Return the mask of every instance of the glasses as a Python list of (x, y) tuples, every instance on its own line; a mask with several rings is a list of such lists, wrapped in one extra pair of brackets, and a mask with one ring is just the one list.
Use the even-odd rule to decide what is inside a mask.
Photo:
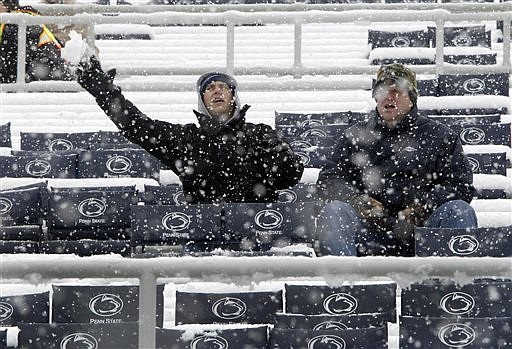
[(206, 87), (205, 92), (212, 92), (217, 89), (220, 89), (222, 92), (229, 91), (232, 89), (225, 83), (223, 82), (212, 82)]

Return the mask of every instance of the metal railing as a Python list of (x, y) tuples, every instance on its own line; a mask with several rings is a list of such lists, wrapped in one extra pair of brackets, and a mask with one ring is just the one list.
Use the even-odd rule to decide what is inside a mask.
[[(420, 74), (466, 74), (500, 72), (511, 73), (511, 41), (512, 2), (500, 4), (471, 4), (471, 6), (446, 6), (451, 12), (444, 8), (443, 4), (429, 4), (435, 6), (416, 6), (420, 9), (399, 10), (394, 7), (381, 4), (363, 9), (359, 7), (338, 5), (334, 7), (321, 6), (319, 10), (302, 10), (305, 5), (298, 4), (282, 7), (283, 11), (271, 11), (272, 5), (255, 7), (266, 11), (253, 12), (238, 10), (196, 12), (204, 6), (165, 6), (166, 10), (172, 7), (172, 11), (145, 13), (117, 13), (113, 16), (97, 14), (82, 13), (70, 16), (32, 16), (24, 14), (4, 14), (1, 19), (5, 23), (18, 24), (20, 32), (18, 39), (18, 78), (16, 84), (2, 84), (3, 91), (35, 91), (53, 89), (61, 91), (76, 91), (80, 88), (73, 82), (32, 83), (26, 84), (23, 78), (25, 74), (25, 64), (19, 64), (25, 61), (25, 34), (27, 25), (54, 23), (59, 24), (86, 24), (89, 28), (87, 41), (92, 45), (94, 41), (94, 25), (103, 24), (126, 23), (155, 25), (221, 25), (226, 27), (226, 65), (222, 67), (215, 65), (203, 67), (189, 67), (185, 65), (170, 67), (127, 67), (118, 69), (119, 75), (199, 75), (208, 70), (223, 70), (236, 75), (254, 75), (291, 76), (298, 78), (309, 75), (337, 76), (374, 74), (378, 66), (339, 66), (309, 67), (304, 65), (302, 58), (302, 28), (304, 24), (319, 23), (354, 23), (427, 22), (436, 23), (436, 58), (435, 65), (418, 65), (413, 69)], [(503, 59), (501, 65), (481, 66), (448, 65), (444, 63), (444, 27), (447, 22), (459, 22), (461, 21), (475, 22), (490, 21), (503, 21)], [(287, 24), (294, 26), (294, 58), (288, 67), (264, 66), (246, 67), (235, 65), (235, 28), (240, 25)], [(319, 82), (320, 88), (346, 88), (343, 83)], [(182, 90), (194, 88), (191, 84), (177, 83), (165, 88)], [(84, 7), (84, 9), (99, 11), (100, 6)], [(163, 6), (146, 6), (146, 12), (150, 9), (157, 10)], [(296, 84), (289, 82), (285, 87), (293, 89)], [(273, 89), (272, 84), (267, 84), (265, 88)], [(140, 7), (127, 7), (134, 11)], [(249, 84), (246, 89), (255, 88)], [(133, 84), (132, 89), (137, 88), (137, 84)], [(125, 12), (126, 6), (120, 6)], [(354, 88), (352, 83), (348, 88)], [(108, 12), (112, 11), (109, 5)], [(75, 10), (82, 8), (78, 6)]]
[(191, 280), (202, 280), (234, 282), (236, 284), (290, 278), (322, 278), (333, 284), (345, 281), (365, 280), (377, 277), (385, 277), (396, 281), (402, 285), (429, 277), (450, 277), (462, 283), (467, 282), (476, 277), (510, 277), (512, 273), (512, 258), (485, 258), (443, 257), (411, 258), (389, 257), (323, 257), (319, 258), (297, 257), (214, 257), (200, 258), (194, 257), (135, 259), (127, 259), (101, 256), (89, 257), (55, 256), (44, 255), (30, 256), (12, 256), (0, 255), (0, 281), (17, 280), (27, 283), (41, 283), (47, 280), (78, 278), (136, 278), (140, 279), (139, 298), (139, 349), (155, 349), (156, 303), (156, 286), (158, 278), (183, 278)]

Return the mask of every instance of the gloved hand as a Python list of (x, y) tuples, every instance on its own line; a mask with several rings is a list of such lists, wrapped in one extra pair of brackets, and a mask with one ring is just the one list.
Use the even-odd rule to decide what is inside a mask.
[(430, 213), (427, 205), (421, 203), (416, 200), (410, 204), (403, 210), (398, 213), (398, 220), (406, 223), (410, 225), (417, 226), (421, 227), (428, 218)]
[(367, 225), (376, 229), (384, 231), (388, 230), (388, 223), (387, 225), (388, 216), (385, 208), (383, 204), (379, 201), (367, 195), (358, 195), (349, 200), (349, 202), (359, 214), (362, 219), (366, 221)]
[(80, 63), (77, 72), (77, 82), (94, 97), (97, 97), (103, 93), (107, 93), (114, 90), (116, 88), (112, 81), (117, 73), (115, 69), (110, 70), (106, 73), (102, 70), (100, 62), (95, 56), (91, 56), (89, 61)]

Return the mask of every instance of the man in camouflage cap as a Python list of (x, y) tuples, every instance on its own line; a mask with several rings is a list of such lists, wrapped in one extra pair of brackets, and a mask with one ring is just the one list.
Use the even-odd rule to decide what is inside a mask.
[(416, 75), (412, 70), (400, 64), (383, 65), (378, 71), (372, 94), (376, 102), (376, 109), (366, 119), (349, 127), (341, 137), (331, 157), (319, 174), (318, 180), (323, 198), (327, 202), (320, 214), (318, 221), (319, 250), (321, 254), (348, 255), (396, 255), (409, 256), (414, 255), (414, 226), (423, 226), (445, 228), (465, 228), (476, 227), (477, 223), (474, 211), (470, 205), (473, 192), (471, 167), (464, 155), (458, 135), (446, 126), (425, 117), (419, 116), (417, 112), (418, 93)]

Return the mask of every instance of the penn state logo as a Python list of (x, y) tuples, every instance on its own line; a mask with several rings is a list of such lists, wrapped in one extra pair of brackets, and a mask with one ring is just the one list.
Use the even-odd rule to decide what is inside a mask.
[(481, 128), (475, 127), (469, 127), (464, 129), (463, 129), (460, 134), (460, 138), (466, 143), (472, 145), (480, 144), (485, 138), (485, 133)]
[(300, 137), (306, 138), (313, 137), (326, 137), (327, 135), (326, 131), (321, 129), (316, 128), (312, 128), (312, 129), (307, 130), (300, 134)]
[(447, 313), (454, 315), (460, 315), (465, 314), (469, 312), (473, 309), (475, 305), (475, 301), (473, 297), (467, 293), (461, 292), (451, 292), (442, 297), (440, 304), (441, 309)]
[(48, 147), (50, 151), (66, 151), (74, 149), (72, 142), (66, 139), (54, 139), (49, 143)]
[(320, 335), (310, 339), (308, 343), (308, 349), (346, 349), (346, 344), (343, 338), (335, 335)]
[(476, 64), (476, 60), (466, 57), (465, 57), (456, 61), (456, 64), (463, 65), (474, 65)]
[(107, 208), (106, 204), (103, 200), (96, 198), (90, 198), (83, 200), (79, 203), (78, 208), (79, 213), (84, 216), (91, 218), (98, 217), (104, 214)]
[(331, 295), (324, 299), (323, 304), (324, 309), (330, 314), (335, 315), (347, 315), (353, 313), (357, 309), (358, 305), (358, 301), (354, 297), (349, 294), (345, 293), (337, 293)]
[(460, 255), (469, 255), (474, 253), (478, 250), (479, 246), (479, 242), (474, 236), (468, 235), (459, 235), (451, 238), (448, 244), (449, 249), (455, 254)]
[(395, 36), (391, 41), (391, 46), (400, 48), (401, 47), (407, 47), (411, 46), (411, 42), (409, 38), (405, 36)]
[(471, 46), (473, 40), (472, 39), (466, 32), (462, 32), (453, 38), (452, 42), (454, 46), (461, 47), (466, 47)]
[(301, 122), (300, 125), (302, 127), (312, 127), (321, 126), (323, 125), (323, 121), (321, 120), (313, 120), (309, 119)]
[(212, 311), (214, 315), (222, 319), (229, 320), (233, 320), (242, 317), (246, 313), (247, 309), (246, 303), (237, 298), (231, 297), (225, 297), (216, 301), (212, 306)]
[(132, 167), (132, 163), (130, 159), (124, 156), (118, 155), (116, 155), (109, 158), (106, 163), (107, 170), (112, 173), (118, 174), (122, 174), (128, 172)]
[(468, 156), (467, 157), (468, 161), (471, 169), (473, 173), (477, 173), (478, 172), (480, 168), (480, 164), (478, 160), (475, 158)]
[(46, 175), (51, 171), (52, 167), (50, 163), (48, 161), (40, 159), (30, 160), (25, 166), (25, 169), (26, 173), (32, 176), (37, 177), (41, 177)]
[(175, 232), (184, 230), (188, 228), (191, 222), (190, 217), (184, 213), (180, 212), (172, 212), (165, 214), (161, 221), (162, 225), (165, 229), (170, 230)]
[(183, 191), (179, 191), (173, 195), (173, 199), (174, 203), (179, 205), (181, 204), (185, 204), (186, 202), (185, 197)]
[(0, 197), (0, 215), (6, 214), (10, 212), (13, 206), (13, 205), (12, 201), (7, 198), (3, 197)]
[(14, 312), (13, 306), (11, 304), (4, 302), (0, 302), (0, 323), (7, 320), (11, 317)]
[(452, 323), (442, 327), (438, 333), (438, 337), (441, 342), (446, 345), (450, 347), (454, 347), (458, 348), (466, 346), (471, 344), (476, 338), (475, 331), (471, 327), (464, 324), (458, 323)]
[(283, 222), (283, 217), (281, 213), (275, 210), (271, 209), (265, 209), (258, 212), (255, 216), (254, 220), (257, 226), (263, 229), (275, 229), (281, 226)]
[(103, 294), (99, 294), (93, 297), (89, 302), (89, 308), (92, 313), (98, 316), (107, 317), (113, 316), (117, 314), (122, 311), (124, 304), (122, 300), (119, 296), (114, 294), (105, 293)]
[(190, 349), (228, 349), (228, 343), (226, 339), (220, 336), (203, 335), (195, 338), (190, 342)]
[(314, 326), (312, 330), (345, 330), (349, 328), (344, 324), (340, 322), (336, 321), (324, 321)]
[(60, 349), (84, 349), (82, 348), (91, 349), (98, 349), (98, 343), (97, 339), (93, 336), (89, 334), (85, 333), (73, 333), (64, 337), (60, 343)]
[(294, 149), (301, 149), (303, 150), (312, 148), (313, 146), (310, 142), (302, 140), (295, 140), (290, 143), (290, 146)]
[(279, 196), (279, 200), (280, 202), (293, 203), (297, 201), (297, 194), (293, 191), (289, 189), (278, 190)]
[(486, 87), (485, 83), (482, 79), (476, 78), (471, 78), (464, 81), (462, 86), (464, 90), (465, 91), (469, 93), (474, 94), (482, 92), (485, 88)]

